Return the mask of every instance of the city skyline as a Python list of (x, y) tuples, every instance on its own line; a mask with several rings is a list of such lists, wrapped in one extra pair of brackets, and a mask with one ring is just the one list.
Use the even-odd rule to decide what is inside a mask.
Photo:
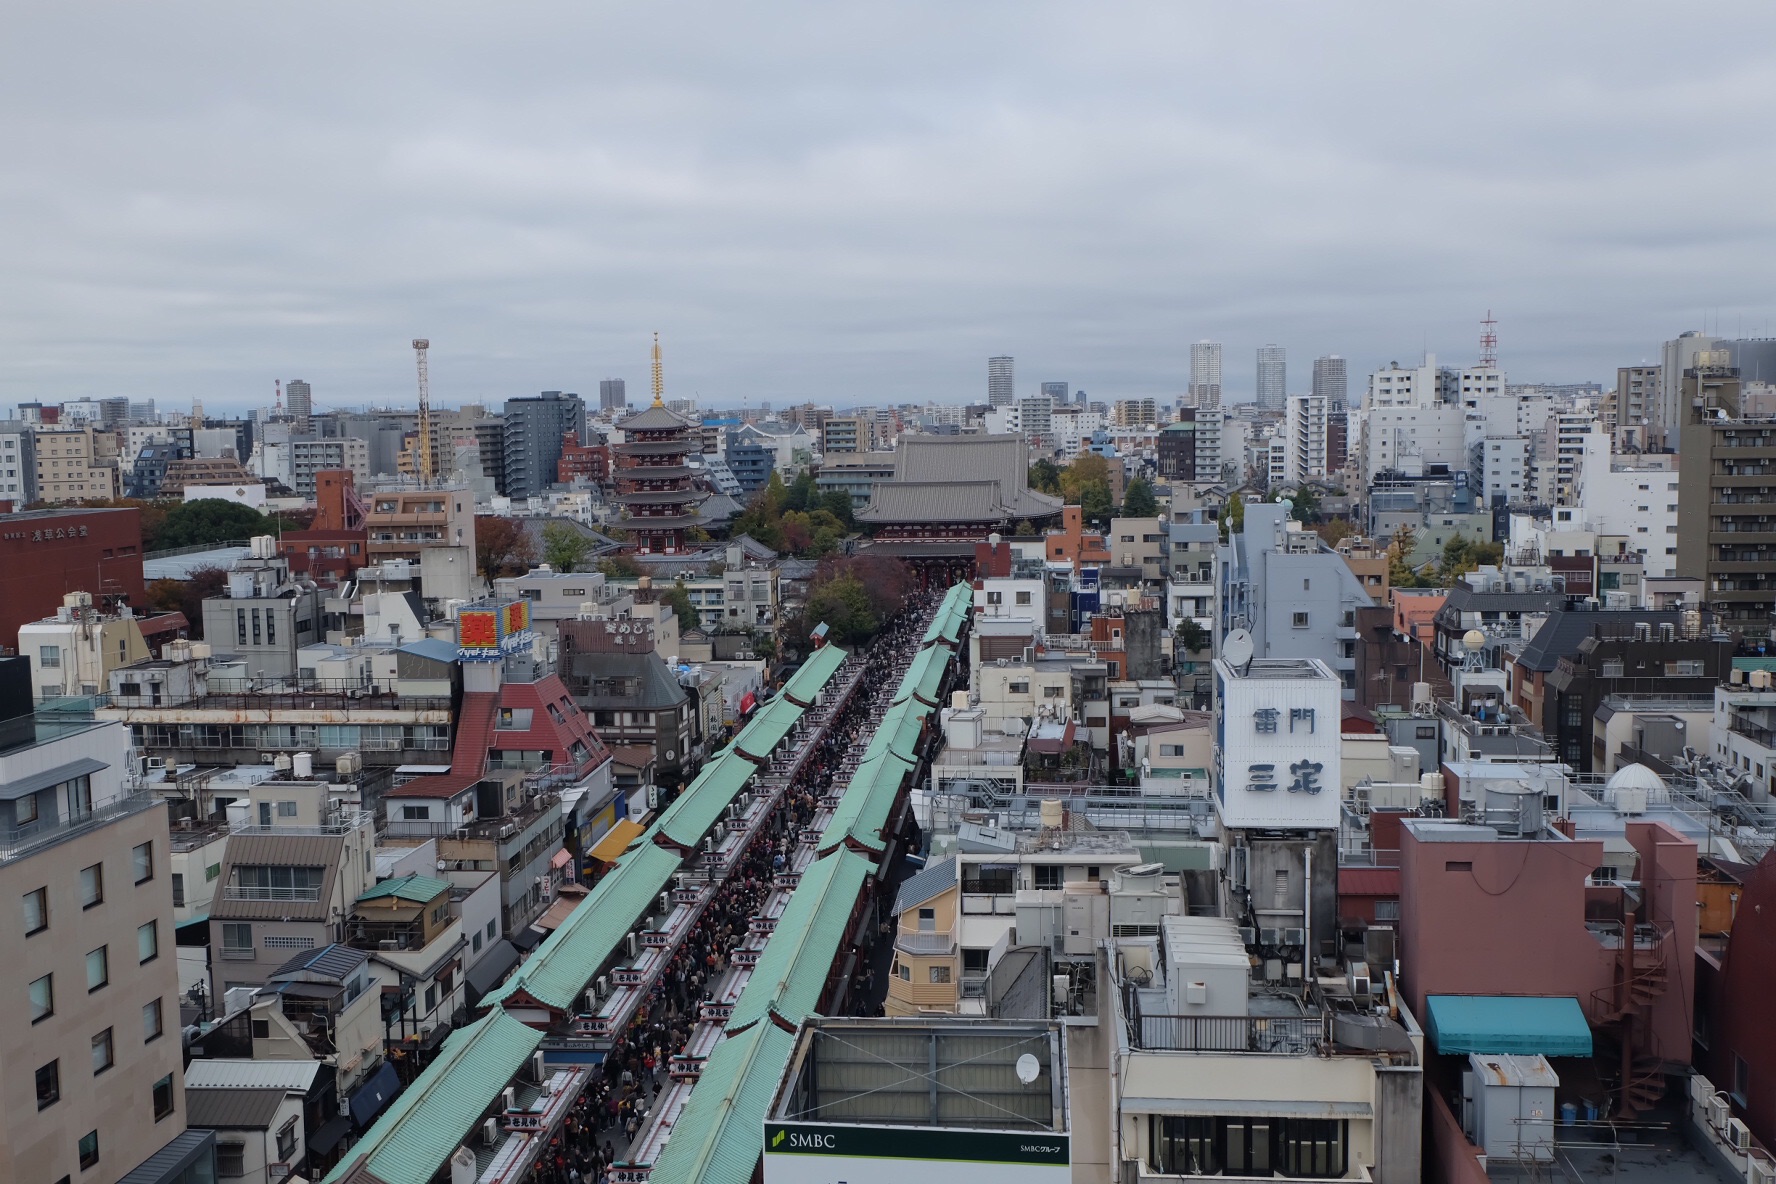
[[(1295, 64), (1285, 85), (1248, 76), (1214, 46), (1250, 42), (1259, 14), (1142, 9), (1112, 28), (1088, 12), (988, 7), (784, 14), (781, 35), (720, 8), (671, 30), (639, 13), (570, 10), (501, 23), (455, 8), (368, 13), (345, 39), (327, 14), (232, 11), (168, 20), (123, 8), (100, 31), (61, 9), (21, 13), (0, 53), (9, 173), (0, 243), (10, 262), (0, 315), (0, 404), (128, 394), (235, 410), (268, 402), (275, 376), (303, 375), (322, 406), (412, 403), (411, 338), (434, 341), (434, 398), (454, 404), (645, 376), (650, 333), (664, 335), (669, 392), (705, 403), (963, 401), (979, 390), (979, 358), (1004, 352), (1104, 399), (1177, 396), (1188, 380), (1190, 341), (1226, 343), (1225, 396), (1253, 389), (1253, 349), (1272, 340), (1303, 359), (1337, 352), (1356, 374), (1430, 350), (1453, 363), (1471, 360), (1485, 309), (1498, 313), (1502, 364), (1513, 380), (1605, 382), (1684, 330), (1767, 333), (1773, 314), (1758, 262), (1776, 243), (1759, 202), (1768, 171), (1755, 154), (1722, 154), (1716, 145), (1756, 141), (1776, 91), (1754, 48), (1776, 30), (1776, 13), (1749, 4), (1721, 9), (1734, 38), (1646, 14), (1514, 7), (1477, 30), (1432, 11), (1388, 14), (1387, 79), (1348, 68), (1373, 32), (1348, 12), (1305, 13), (1263, 32), (1274, 58)], [(252, 65), (261, 42), (303, 61), (318, 89)], [(631, 46), (604, 70), (577, 69), (583, 43)], [(1711, 62), (1706, 77), (1663, 68), (1686, 57)], [(835, 58), (825, 47), (855, 42), (874, 51)]]

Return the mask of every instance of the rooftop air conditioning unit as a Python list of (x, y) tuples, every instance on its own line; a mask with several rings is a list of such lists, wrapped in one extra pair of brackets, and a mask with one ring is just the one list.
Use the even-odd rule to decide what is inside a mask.
[(1726, 1141), (1734, 1152), (1738, 1154), (1747, 1154), (1751, 1149), (1751, 1135), (1747, 1126), (1741, 1119), (1733, 1118), (1728, 1121), (1726, 1132)]
[(596, 978), (595, 983), (595, 988), (598, 999), (602, 999), (608, 997), (610, 990), (610, 980), (608, 975), (601, 975)]
[(1259, 941), (1262, 946), (1273, 947), (1283, 944), (1282, 937), (1282, 929), (1267, 927), (1259, 929)]
[(1717, 1093), (1706, 1100), (1706, 1119), (1710, 1128), (1717, 1133), (1724, 1135), (1727, 1124), (1731, 1118), (1730, 1105), (1726, 1095)]
[(1306, 933), (1304, 928), (1288, 928), (1283, 930), (1283, 944), (1294, 947), (1304, 946), (1306, 941)]
[(482, 1124), (482, 1136), (484, 1145), (491, 1148), (498, 1140), (500, 1130), (498, 1120), (492, 1117), (487, 1117)]
[(638, 946), (636, 934), (632, 932), (625, 935), (625, 947), (628, 958), (632, 960), (637, 956), (637, 950)]

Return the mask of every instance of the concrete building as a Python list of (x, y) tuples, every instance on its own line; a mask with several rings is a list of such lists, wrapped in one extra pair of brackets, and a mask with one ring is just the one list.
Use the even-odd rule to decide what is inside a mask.
[(39, 426), (34, 433), (35, 480), (37, 499), (48, 502), (70, 502), (117, 498), (121, 490), (116, 436), (91, 426), (59, 426)]
[(67, 593), (63, 607), (55, 616), (19, 627), (18, 651), (31, 661), (33, 691), (39, 702), (63, 697), (104, 694), (112, 670), (150, 656), (139, 621), (134, 616), (110, 615), (95, 609), (89, 592)]
[(0, 421), (0, 501), (10, 501), (15, 508), (37, 501), (36, 487), (35, 432), (31, 425), (19, 420)]
[(1650, 450), (1654, 416), (1658, 413), (1663, 383), (1662, 367), (1658, 365), (1618, 367), (1616, 385), (1612, 397), (1608, 400), (1605, 427), (1611, 434), (1616, 450), (1623, 452)]
[(564, 437), (568, 431), (585, 431), (585, 409), (583, 401), (576, 394), (545, 390), (539, 396), (508, 399), (503, 406), (503, 446), (504, 494), (517, 500), (543, 493), (555, 480)]
[(600, 410), (605, 412), (626, 409), (626, 385), (624, 379), (602, 379), (600, 383)]
[(1679, 448), (1683, 427), (1690, 419), (1689, 399), (1693, 397), (1686, 389), (1686, 378), (1689, 372), (1698, 368), (1715, 370), (1732, 365), (1724, 339), (1695, 331), (1685, 331), (1676, 338), (1663, 343), (1659, 371), (1659, 396), (1649, 417), (1653, 421), (1647, 428), (1647, 446), (1662, 449)]
[(1274, 412), (1283, 412), (1287, 398), (1286, 367), (1286, 353), (1285, 348), (1271, 343), (1257, 348), (1256, 361), (1255, 406), (1261, 411)]
[(1355, 696), (1356, 609), (1374, 603), (1342, 558), (1322, 544), (1318, 536), (1287, 520), (1279, 504), (1251, 504), (1246, 507), (1243, 528), (1220, 547), (1220, 635), (1238, 626), (1250, 629), (1258, 657), (1319, 659), (1337, 673), (1348, 699)]
[(291, 486), (299, 496), (312, 501), (316, 497), (316, 475), (322, 471), (343, 469), (351, 471), (358, 486), (367, 487), (371, 474), (369, 442), (355, 437), (341, 438), (313, 439), (292, 438), (290, 442), (290, 462)]
[(1322, 396), (1300, 395), (1286, 398), (1285, 434), (1287, 481), (1299, 482), (1326, 476), (1328, 472), (1328, 418), (1329, 406)]
[(0, 644), (15, 645), (18, 630), (23, 624), (59, 613), (68, 594), (80, 592), (91, 594), (95, 605), (112, 612), (120, 604), (145, 605), (141, 547), (140, 509), (130, 508), (43, 510), (0, 515)]
[[(125, 780), (128, 734), (117, 724), (51, 720), (32, 715), (29, 664), (22, 658), (0, 659), (0, 835), (0, 890), (13, 905), (5, 934), (9, 1006), (0, 1017), (0, 1063), (4, 1068), (8, 1136), (0, 1142), (0, 1179), (113, 1183), (127, 1177), (165, 1184), (197, 1184), (214, 1179), (212, 1140), (206, 1132), (182, 1144), (186, 1122), (172, 898), (168, 883), (168, 828), (164, 806), (150, 795), (134, 793)], [(163, 1168), (134, 1171), (149, 1159), (165, 1159)]]
[(474, 554), (474, 496), (464, 487), (422, 490), (395, 490), (373, 493), (364, 505), (364, 527), (368, 535), (367, 546), (368, 562), (374, 564), (391, 559), (421, 563), (423, 552), (436, 548), (457, 548), (465, 550), (472, 563)]
[(304, 380), (289, 380), (284, 389), (286, 413), (298, 431), (307, 432), (313, 417), (311, 384)]
[(1327, 355), (1314, 359), (1311, 393), (1324, 399), (1328, 407), (1334, 411), (1344, 410), (1348, 405), (1348, 388), (1346, 359), (1337, 355)]
[(1013, 356), (996, 356), (988, 359), (987, 404), (992, 407), (1010, 406), (1015, 399), (1014, 377), (1015, 362)]
[(1683, 401), (1676, 574), (1703, 580), (1702, 603), (1725, 629), (1750, 636), (1768, 637), (1776, 604), (1776, 583), (1769, 574), (1776, 568), (1776, 526), (1768, 522), (1770, 476), (1776, 457), (1776, 420), (1743, 418), (1740, 412), (1741, 382), (1737, 372), (1719, 364), (1715, 354), (1704, 353), (1682, 378)]
[(875, 448), (875, 427), (873, 419), (855, 415), (828, 418), (820, 430), (822, 456), (830, 457), (840, 454), (870, 453)]
[(1222, 345), (1217, 342), (1202, 340), (1191, 345), (1190, 378), (1187, 396), (1188, 406), (1198, 409), (1217, 408), (1222, 407)]
[(298, 671), (297, 651), (321, 639), (324, 599), (318, 586), (291, 580), (288, 562), (274, 554), (271, 536), (252, 539), (255, 553), (238, 561), (229, 573), (226, 595), (204, 601), (204, 635), (213, 647), (221, 647), (244, 662), (249, 678), (290, 679)]

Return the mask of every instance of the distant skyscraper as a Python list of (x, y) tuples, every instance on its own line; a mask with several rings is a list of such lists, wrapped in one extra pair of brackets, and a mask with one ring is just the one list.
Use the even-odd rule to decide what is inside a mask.
[(312, 415), (311, 386), (306, 380), (290, 380), (285, 387), (285, 398), (287, 414), (300, 431), (308, 430)]
[(1010, 406), (1014, 401), (1014, 359), (1010, 356), (989, 357), (988, 364), (988, 403), (992, 406)]
[(625, 379), (605, 379), (600, 381), (600, 409), (606, 411), (626, 408), (626, 394)]
[(1217, 342), (1204, 340), (1191, 345), (1191, 373), (1188, 402), (1190, 406), (1197, 408), (1219, 407), (1222, 403), (1222, 345)]
[(1285, 348), (1277, 345), (1268, 344), (1258, 348), (1256, 356), (1256, 404), (1261, 411), (1284, 411), (1287, 405)]
[(1316, 358), (1313, 365), (1312, 388), (1311, 392), (1314, 396), (1324, 398), (1329, 412), (1344, 409), (1347, 405), (1348, 396), (1346, 360), (1337, 354)]
[(507, 494), (514, 498), (525, 498), (542, 493), (555, 481), (565, 433), (584, 431), (585, 415), (583, 402), (576, 394), (545, 390), (539, 396), (508, 399), (504, 404), (503, 459)]
[(1087, 393), (1083, 390), (1075, 391), (1073, 400), (1076, 405), (1084, 407), (1087, 403)]
[(1061, 381), (1059, 382), (1044, 382), (1041, 386), (1042, 395), (1052, 400), (1056, 406), (1068, 403), (1068, 395), (1069, 383)]

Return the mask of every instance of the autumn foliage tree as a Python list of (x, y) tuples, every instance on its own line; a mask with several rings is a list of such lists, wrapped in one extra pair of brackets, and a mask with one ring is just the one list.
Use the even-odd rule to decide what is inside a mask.
[(536, 559), (536, 546), (521, 520), (501, 516), (479, 515), (475, 519), (475, 544), (478, 570), (490, 581), (504, 575), (523, 574)]

